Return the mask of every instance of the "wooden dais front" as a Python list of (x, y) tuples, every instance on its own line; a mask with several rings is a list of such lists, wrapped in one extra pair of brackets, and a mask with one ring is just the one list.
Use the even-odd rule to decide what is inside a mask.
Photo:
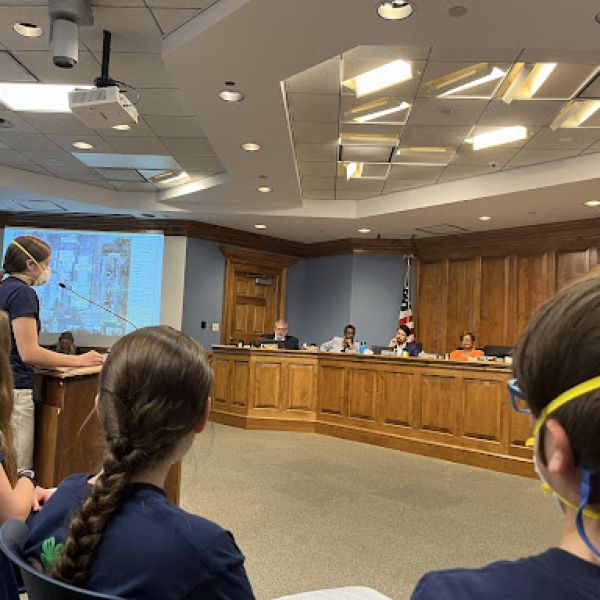
[(215, 380), (211, 418), (215, 421), (246, 428), (307, 431), (360, 441), (481, 467), (528, 476), (533, 475), (530, 449), (525, 447), (525, 439), (529, 436), (530, 426), (527, 416), (513, 412), (508, 401), (507, 383), (511, 372), (507, 366), (491, 363), (461, 363), (437, 360), (254, 349), (241, 349), (225, 346), (213, 347), (213, 364)]

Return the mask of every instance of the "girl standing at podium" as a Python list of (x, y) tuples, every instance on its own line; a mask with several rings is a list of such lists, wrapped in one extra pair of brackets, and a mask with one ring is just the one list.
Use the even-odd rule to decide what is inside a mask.
[(30, 470), (33, 465), (34, 423), (33, 385), (34, 377), (34, 367), (50, 368), (61, 367), (82, 367), (102, 364), (102, 356), (96, 352), (92, 351), (80, 356), (69, 356), (50, 351), (40, 346), (38, 336), (40, 329), (40, 308), (38, 296), (32, 286), (39, 286), (47, 283), (51, 276), (51, 247), (43, 241), (33, 236), (19, 236), (10, 243), (4, 256), (3, 271), (9, 275), (0, 284), (0, 309), (7, 312), (10, 320), (11, 336), (11, 348), (10, 361), (14, 382), (14, 406), (12, 418), (17, 465)]
[(205, 353), (195, 341), (170, 327), (158, 326), (140, 329), (116, 341), (100, 375), (97, 413), (106, 434), (106, 451), (102, 470), (98, 475), (76, 474), (64, 480), (33, 522), (25, 546), (26, 557), (40, 563), (47, 573), (67, 583), (117, 597), (162, 600), (168, 598), (215, 600), (248, 600), (254, 598), (244, 567), (244, 558), (230, 533), (214, 523), (169, 504), (163, 488), (169, 469), (188, 452), (196, 435), (204, 429), (208, 416), (212, 375)]

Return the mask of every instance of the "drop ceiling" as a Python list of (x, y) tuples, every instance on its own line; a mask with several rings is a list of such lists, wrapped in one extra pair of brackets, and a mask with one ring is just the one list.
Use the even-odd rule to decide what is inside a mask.
[[(0, 108), (0, 116), (15, 125), (10, 129), (0, 128), (0, 208), (28, 197), (66, 208), (96, 212), (153, 213), (164, 217), (189, 218), (251, 230), (257, 222), (267, 224), (267, 234), (306, 242), (353, 236), (362, 225), (385, 237), (410, 237), (443, 225), (475, 230), (598, 216), (582, 202), (600, 197), (600, 129), (550, 130), (548, 125), (579, 86), (597, 67), (598, 7), (594, 0), (580, 0), (575, 4), (557, 0), (463, 0), (436, 2), (414, 0), (415, 13), (405, 21), (389, 23), (376, 16), (376, 2), (349, 0), (105, 0), (93, 2), (95, 26), (80, 29), (80, 63), (70, 72), (53, 67), (46, 38), (24, 39), (11, 30), (15, 20), (35, 22), (48, 30), (46, 2), (0, 0), (0, 80), (57, 83), (90, 83), (99, 73), (102, 28), (113, 32), (112, 76), (136, 85), (140, 93), (140, 125), (127, 132), (91, 131), (72, 116), (15, 112)], [(502, 80), (493, 80), (464, 97), (438, 97), (439, 91), (426, 84), (478, 64), (508, 72), (517, 63), (557, 62), (556, 71), (532, 99), (504, 103), (496, 91)], [(97, 154), (172, 156), (196, 181), (167, 192), (129, 172), (118, 177), (81, 163), (73, 154), (74, 141), (89, 141)], [(353, 123), (357, 100), (342, 81), (398, 58), (412, 63), (413, 78), (372, 96), (384, 109), (394, 102), (409, 102), (411, 109), (390, 114), (386, 124)], [(515, 124), (527, 127), (527, 139), (475, 152), (465, 140), (483, 131)], [(246, 95), (243, 103), (227, 104), (216, 97), (229, 79)], [(364, 161), (363, 178), (347, 180), (344, 162)], [(443, 160), (429, 160), (422, 147), (444, 148)], [(448, 9), (456, 3), (466, 7), (462, 18), (449, 17)], [(239, 147), (244, 141), (262, 144), (259, 152), (245, 152)], [(256, 188), (267, 184), (274, 192), (260, 195)], [(378, 144), (364, 138), (375, 134), (386, 141)], [(486, 223), (476, 220), (482, 213), (493, 217)], [(596, 98), (598, 83), (585, 91)]]

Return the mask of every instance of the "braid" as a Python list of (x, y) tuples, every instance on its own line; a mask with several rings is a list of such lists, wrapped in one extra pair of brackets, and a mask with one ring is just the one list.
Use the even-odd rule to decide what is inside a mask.
[(125, 438), (116, 438), (111, 440), (105, 458), (103, 471), (98, 478), (91, 493), (82, 506), (72, 517), (62, 553), (52, 572), (53, 576), (67, 583), (77, 586), (84, 586), (88, 580), (92, 564), (103, 534), (108, 525), (125, 501), (129, 482), (134, 471), (140, 468), (146, 462), (147, 456), (142, 450), (133, 448)]

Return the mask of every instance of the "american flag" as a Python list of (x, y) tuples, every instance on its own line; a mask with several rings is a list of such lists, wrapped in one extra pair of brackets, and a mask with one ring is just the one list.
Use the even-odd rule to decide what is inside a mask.
[(406, 258), (406, 271), (404, 284), (403, 288), (401, 305), (398, 322), (398, 326), (406, 325), (410, 328), (411, 332), (407, 339), (408, 342), (414, 342), (414, 321), (410, 293), (410, 275), (412, 258)]

